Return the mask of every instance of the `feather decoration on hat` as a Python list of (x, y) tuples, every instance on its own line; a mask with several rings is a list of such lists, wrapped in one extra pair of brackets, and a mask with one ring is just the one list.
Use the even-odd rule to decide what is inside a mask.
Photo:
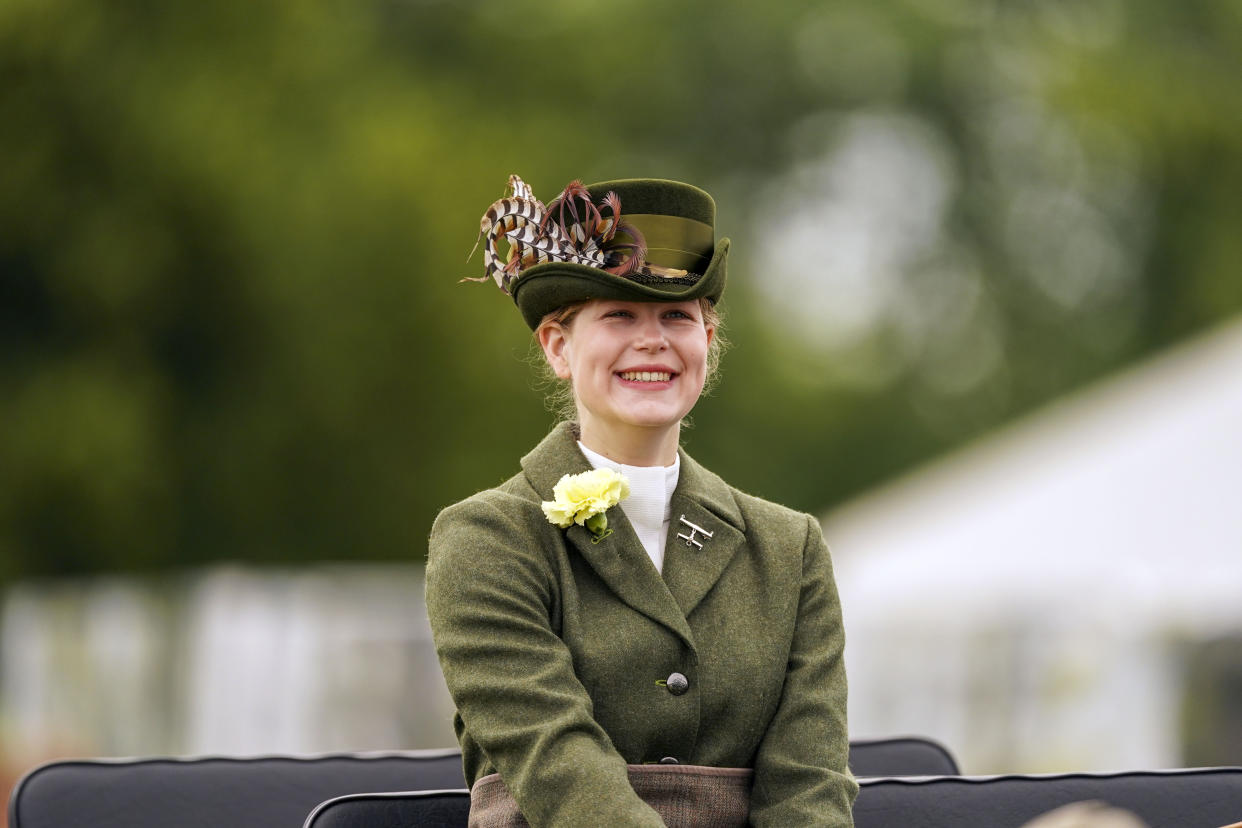
[[(621, 202), (615, 193), (609, 192), (598, 207), (581, 181), (574, 180), (548, 206), (536, 198), (529, 186), (516, 175), (510, 175), (506, 196), (491, 205), (480, 220), (480, 240), (484, 245), (484, 276), (466, 278), (462, 281), (485, 281), (490, 278), (508, 295), (513, 281), (526, 268), (549, 261), (567, 262), (605, 270), (616, 275), (629, 276), (642, 270), (647, 249), (642, 233), (621, 218)], [(502, 259), (496, 243), (503, 239), (509, 243), (508, 255)], [(606, 219), (599, 208), (604, 207), (611, 215)]]

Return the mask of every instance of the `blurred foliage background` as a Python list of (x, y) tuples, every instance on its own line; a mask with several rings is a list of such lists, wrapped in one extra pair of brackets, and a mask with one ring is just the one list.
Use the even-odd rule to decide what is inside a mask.
[(419, 560), (431, 520), (442, 506), (505, 478), (552, 423), (530, 369), (530, 337), (510, 302), (490, 285), (458, 284), (482, 266), (467, 260), (482, 212), (517, 172), (547, 201), (572, 178), (667, 177), (695, 182), (717, 196), (720, 232), (736, 244), (724, 306), (731, 341), (718, 391), (700, 404), (684, 441), (696, 457), (741, 488), (815, 512), (1071, 389), (1242, 310), (1242, 5), (1103, 0), (921, 0), (753, 3), (560, 0), (449, 3), (441, 0), (164, 4), (127, 0), (2, 0), (0, 13), (0, 583), (31, 575), (154, 570), (213, 561)]

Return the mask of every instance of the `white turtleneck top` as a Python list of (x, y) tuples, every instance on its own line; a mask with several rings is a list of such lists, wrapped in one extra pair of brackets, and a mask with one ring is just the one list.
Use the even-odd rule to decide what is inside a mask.
[(643, 467), (620, 464), (591, 450), (579, 441), (578, 446), (593, 468), (611, 468), (625, 476), (630, 486), (630, 496), (620, 502), (620, 506), (635, 530), (639, 539), (657, 571), (662, 572), (662, 568), (669, 525), (671, 497), (679, 479), (680, 459), (679, 454), (672, 465), (665, 467)]

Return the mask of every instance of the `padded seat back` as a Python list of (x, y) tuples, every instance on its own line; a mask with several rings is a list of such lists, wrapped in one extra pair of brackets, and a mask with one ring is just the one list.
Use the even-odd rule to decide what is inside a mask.
[[(250, 758), (156, 758), (125, 760), (63, 760), (31, 770), (15, 787), (9, 803), (9, 828), (207, 828), (297, 828), (316, 804), (341, 795), (366, 792), (456, 789), (465, 786), (459, 750), (450, 749), (372, 754), (347, 754), (312, 757), (274, 756)], [(956, 765), (946, 748), (926, 738), (904, 737), (854, 741), (850, 746), (850, 764), (857, 775), (928, 775), (956, 772)]]
[(879, 739), (855, 740), (850, 742), (849, 753), (849, 765), (855, 776), (914, 776), (955, 775), (961, 772), (954, 758), (945, 746), (929, 738), (912, 736)]
[(32, 770), (15, 787), (9, 801), (9, 828), (256, 828), (298, 828), (310, 811), (325, 799), (360, 791), (458, 788), (464, 785), (460, 754), (456, 749), (375, 754), (351, 754), (309, 757), (286, 757), (105, 760), (71, 760), (54, 762)]
[[(861, 789), (854, 811), (855, 828), (893, 828), (911, 826), (922, 828), (1019, 828), (1040, 815), (1071, 802), (1098, 800), (1133, 812), (1151, 828), (1218, 828), (1242, 819), (1242, 767), (1097, 774), (1019, 775), (992, 777), (861, 778)], [(360, 794), (349, 795), (323, 803), (310, 814), (303, 828), (408, 828), (413, 825), (440, 828), (466, 828), (470, 795), (463, 789), (458, 791)]]
[(467, 828), (471, 797), (466, 789), (455, 790), (359, 794), (342, 796), (323, 803), (307, 816), (303, 828), (426, 828)]
[(1242, 767), (1093, 774), (1019, 775), (984, 777), (878, 778), (860, 780), (861, 790), (854, 809), (855, 828), (885, 828), (909, 825), (933, 828), (1018, 828), (1041, 814), (1074, 801), (1097, 800), (1133, 812), (1151, 828), (1217, 828), (1242, 820)]

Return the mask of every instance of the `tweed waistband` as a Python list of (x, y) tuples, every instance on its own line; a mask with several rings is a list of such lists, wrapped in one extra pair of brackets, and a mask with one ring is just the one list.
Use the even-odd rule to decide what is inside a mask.
[[(724, 768), (690, 765), (651, 765), (627, 765), (629, 780), (636, 794), (657, 812), (669, 828), (746, 828), (753, 771), (748, 768)], [(471, 791), (469, 828), (529, 828), (529, 824), (519, 811), (517, 804), (498, 774), (490, 774), (477, 780)]]

